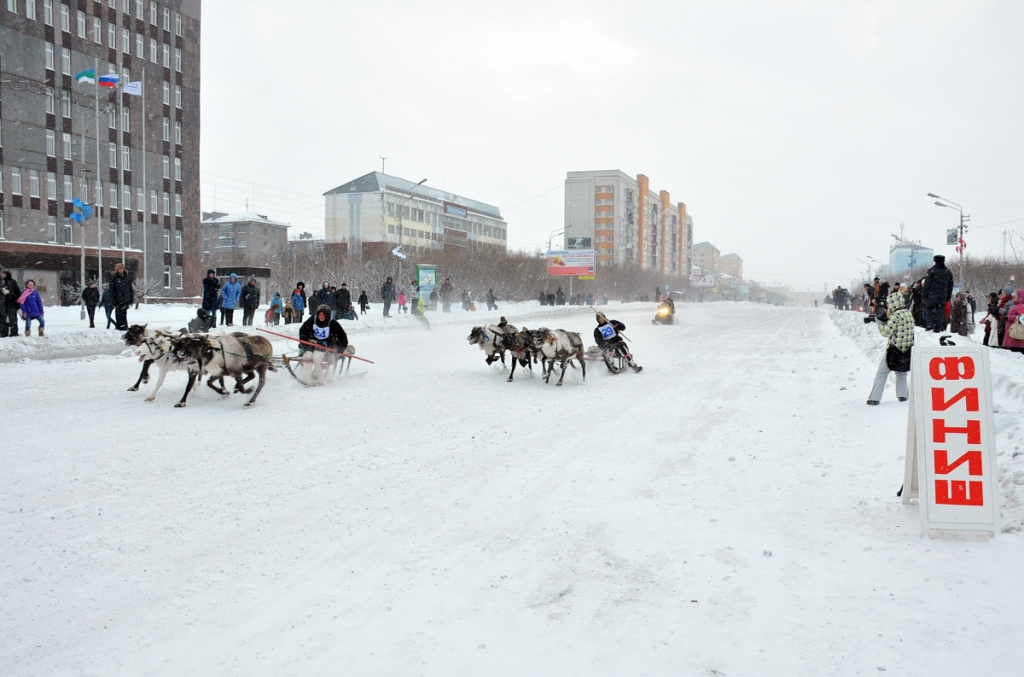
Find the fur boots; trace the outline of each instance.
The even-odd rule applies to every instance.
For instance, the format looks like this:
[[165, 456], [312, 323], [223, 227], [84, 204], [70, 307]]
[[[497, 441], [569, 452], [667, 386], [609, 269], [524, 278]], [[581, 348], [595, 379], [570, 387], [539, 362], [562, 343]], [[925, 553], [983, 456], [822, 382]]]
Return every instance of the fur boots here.
[[43, 327], [39, 327], [38, 330], [38, 335], [41, 337], [45, 336], [44, 335], [44, 329]]

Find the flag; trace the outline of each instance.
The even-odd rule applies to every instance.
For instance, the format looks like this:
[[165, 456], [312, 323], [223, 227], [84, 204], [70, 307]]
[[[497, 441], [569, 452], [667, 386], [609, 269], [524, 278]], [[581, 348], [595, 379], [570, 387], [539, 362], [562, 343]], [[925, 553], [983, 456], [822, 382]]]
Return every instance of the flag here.
[[123, 88], [123, 93], [136, 96], [142, 96], [142, 81], [128, 82]]
[[119, 81], [119, 75], [112, 73], [108, 73], [99, 77], [99, 85], [110, 88], [116, 87]]
[[96, 77], [95, 70], [90, 69], [79, 73], [75, 75], [76, 81], [79, 83], [96, 84]]

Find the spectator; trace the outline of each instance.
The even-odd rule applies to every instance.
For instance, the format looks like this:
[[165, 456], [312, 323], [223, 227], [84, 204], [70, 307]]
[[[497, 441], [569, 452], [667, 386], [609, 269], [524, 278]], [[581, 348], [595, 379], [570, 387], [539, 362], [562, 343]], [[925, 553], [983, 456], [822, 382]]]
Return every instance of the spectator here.
[[291, 298], [287, 298], [289, 299], [284, 299], [283, 308], [284, 308], [282, 316], [284, 320], [284, 324], [291, 324], [294, 319], [294, 309], [292, 303]]
[[565, 295], [561, 287], [558, 287], [555, 296], [555, 305], [565, 305], [566, 299]]
[[451, 308], [452, 298], [454, 291], [450, 278], [446, 277], [444, 282], [441, 287], [440, 292], [440, 297], [441, 299], [443, 312], [450, 312]]
[[381, 294], [382, 300], [384, 305], [383, 310], [383, 317], [390, 317], [389, 311], [391, 306], [395, 300], [395, 289], [392, 277], [388, 276], [385, 283], [382, 285]]
[[252, 326], [255, 312], [259, 308], [261, 291], [256, 282], [255, 277], [250, 277], [246, 285], [241, 292], [241, 303], [243, 310], [243, 326]]
[[922, 289], [922, 296], [925, 307], [926, 330], [940, 333], [945, 328], [945, 316], [944, 305], [951, 300], [954, 283], [953, 275], [945, 265], [945, 258], [942, 254], [933, 256], [934, 265], [928, 271]]
[[36, 290], [34, 280], [26, 280], [24, 292], [17, 298], [25, 324], [24, 336], [28, 337], [31, 333], [31, 324], [34, 319], [38, 321], [38, 333], [40, 337], [44, 336], [44, 327], [45, 327], [43, 303], [40, 296]]
[[301, 322], [305, 305], [304, 283], [299, 282], [292, 294], [291, 298], [292, 314], [291, 322]]
[[211, 268], [207, 270], [207, 275], [203, 280], [203, 295], [201, 309], [208, 311], [211, 319], [211, 327], [216, 328], [216, 313], [219, 305], [218, 298], [218, 294], [221, 286], [221, 282], [216, 276], [215, 270]]
[[105, 284], [102, 291], [100, 305], [104, 308], [107, 322], [106, 329], [109, 329], [114, 322], [112, 315], [114, 306], [109, 289], [109, 284]]
[[242, 285], [238, 281], [236, 273], [231, 273], [227, 282], [222, 286], [222, 306], [224, 313], [225, 324], [228, 326], [233, 326], [233, 314], [239, 303], [242, 289]]
[[437, 308], [437, 304], [439, 297], [437, 290], [435, 289], [430, 292], [429, 299], [430, 309], [435, 312]]
[[21, 294], [21, 290], [18, 284], [13, 278], [10, 271], [4, 271], [0, 290], [4, 297], [0, 303], [0, 337], [13, 337], [19, 335], [18, 324], [19, 305], [17, 300]]
[[360, 314], [366, 314], [367, 310], [369, 307], [368, 297], [366, 291], [362, 290], [358, 298], [358, 302], [360, 307]]
[[406, 296], [404, 288], [398, 294], [398, 313], [407, 312], [406, 303]]
[[486, 300], [488, 310], [495, 310], [498, 308], [496, 304], [496, 300], [492, 287], [487, 291]]
[[351, 295], [350, 291], [347, 287], [347, 283], [343, 282], [337, 291], [335, 297], [335, 303], [338, 317], [342, 317], [351, 313]]
[[82, 293], [82, 299], [85, 306], [87, 315], [89, 319], [89, 328], [95, 328], [94, 321], [95, 311], [100, 299], [100, 293], [96, 286], [95, 282], [91, 282]]
[[1012, 335], [1021, 331], [1021, 318], [1024, 313], [1024, 288], [1015, 290], [1012, 296], [1013, 304], [1007, 311], [1005, 327], [1005, 332], [1003, 339], [1002, 347], [1018, 353], [1024, 353], [1024, 338], [1017, 338]]
[[284, 311], [284, 307], [283, 300], [279, 291], [275, 291], [267, 312], [267, 324], [273, 324], [274, 326], [278, 326]]
[[127, 273], [123, 263], [116, 263], [115, 271], [110, 281], [110, 294], [115, 314], [115, 329], [122, 331], [127, 331], [128, 327], [127, 313], [134, 297], [133, 283], [131, 278]]

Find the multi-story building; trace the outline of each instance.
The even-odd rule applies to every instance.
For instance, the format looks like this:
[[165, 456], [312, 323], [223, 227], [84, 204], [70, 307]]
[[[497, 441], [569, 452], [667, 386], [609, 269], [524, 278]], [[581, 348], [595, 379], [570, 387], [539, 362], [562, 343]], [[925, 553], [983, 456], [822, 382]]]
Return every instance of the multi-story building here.
[[597, 267], [631, 264], [644, 269], [657, 270], [663, 274], [684, 277], [689, 276], [693, 253], [693, 222], [683, 202], [672, 203], [668, 190], [656, 193], [650, 189], [648, 176], [638, 175], [635, 179], [618, 170], [568, 172], [565, 184], [565, 243], [589, 244], [594, 248]]
[[202, 229], [202, 268], [251, 267], [264, 267], [272, 269], [288, 256], [288, 232], [290, 225], [268, 219], [265, 215], [251, 214], [230, 214], [218, 212], [203, 212]]
[[743, 279], [743, 259], [733, 252], [719, 257], [718, 262], [718, 272], [730, 275], [739, 279]]
[[720, 272], [720, 250], [709, 242], [704, 241], [693, 246], [693, 263], [695, 267], [699, 267], [705, 272]]
[[372, 172], [325, 193], [326, 202], [325, 229], [327, 247], [342, 246], [347, 250], [361, 244], [361, 249], [393, 247], [400, 241], [405, 249], [440, 248], [451, 245], [481, 244], [505, 248], [507, 244], [507, 225], [497, 207], [435, 188], [378, 172]]
[[[107, 279], [116, 262], [124, 261], [137, 280], [145, 279], [148, 296], [182, 298], [200, 292], [199, 157], [200, 0], [8, 0], [0, 10], [0, 209], [0, 265], [21, 277], [42, 276], [55, 280], [47, 293], [47, 303], [58, 303], [57, 289], [78, 286], [84, 248], [86, 280]], [[73, 220], [75, 197], [89, 205], [96, 213], [80, 225]], [[109, 73], [119, 81], [114, 87], [102, 86]]]

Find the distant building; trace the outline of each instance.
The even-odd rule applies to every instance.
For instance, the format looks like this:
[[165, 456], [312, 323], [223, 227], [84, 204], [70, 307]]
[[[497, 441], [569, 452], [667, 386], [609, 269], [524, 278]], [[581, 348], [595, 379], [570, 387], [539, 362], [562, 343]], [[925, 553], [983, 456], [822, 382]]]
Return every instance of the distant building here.
[[268, 219], [265, 215], [251, 214], [230, 214], [218, 212], [204, 212], [202, 223], [202, 267], [204, 271], [209, 268], [252, 267], [266, 267], [273, 270], [276, 264], [288, 255], [288, 241], [287, 236], [289, 225]]
[[912, 269], [924, 266], [931, 266], [934, 250], [915, 243], [898, 243], [890, 246], [888, 269], [888, 275], [899, 275]]
[[568, 171], [565, 183], [565, 212], [563, 246], [579, 243], [591, 245], [576, 248], [594, 249], [597, 267], [632, 264], [644, 269], [661, 271], [664, 275], [689, 276], [693, 256], [693, 222], [683, 202], [672, 203], [668, 191], [655, 192], [650, 189], [648, 177], [641, 174], [634, 178], [618, 170]]
[[505, 248], [507, 244], [507, 225], [497, 207], [446, 191], [378, 172], [371, 172], [325, 193], [325, 238], [327, 247], [340, 246], [347, 251], [358, 245], [362, 248], [390, 249], [399, 244], [399, 222], [402, 230], [401, 242], [405, 249], [437, 249], [452, 245], [482, 244]]
[[739, 279], [743, 279], [743, 259], [733, 252], [719, 257], [718, 262], [719, 268], [719, 272], [730, 275]]
[[719, 260], [720, 256], [720, 252], [717, 247], [706, 241], [693, 245], [693, 261], [695, 266], [698, 266], [705, 271], [721, 272]]
[[[85, 246], [85, 279], [106, 281], [121, 258], [137, 280], [145, 275], [149, 297], [184, 298], [200, 293], [199, 155], [200, 141], [200, 0], [157, 0], [148, 2], [9, 0], [0, 11], [0, 127], [3, 136], [0, 157], [0, 265], [22, 278], [46, 279], [45, 303], [57, 303], [60, 290], [81, 284], [81, 249]], [[79, 226], [72, 218], [76, 197], [92, 207], [95, 215]], [[112, 73], [120, 79], [116, 87], [101, 86], [95, 79]], [[127, 83], [139, 83], [144, 97], [124, 93]]]

